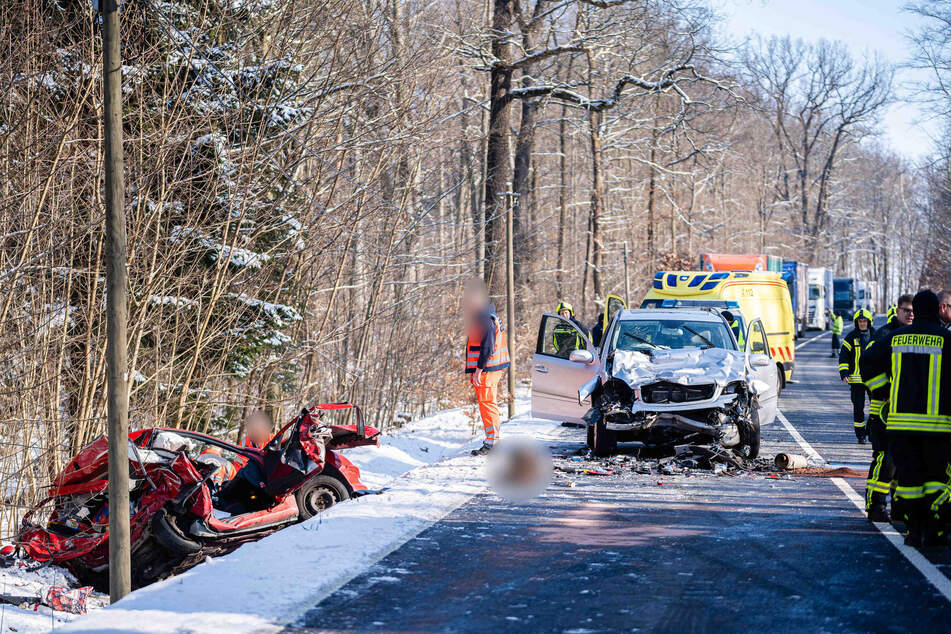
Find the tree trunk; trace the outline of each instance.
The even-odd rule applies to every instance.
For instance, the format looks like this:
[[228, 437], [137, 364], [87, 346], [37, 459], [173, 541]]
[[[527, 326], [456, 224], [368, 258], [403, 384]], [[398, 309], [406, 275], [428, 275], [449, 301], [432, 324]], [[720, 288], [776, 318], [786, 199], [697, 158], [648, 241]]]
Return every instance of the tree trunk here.
[[[521, 118], [516, 143], [514, 165], [513, 188], [518, 197], [518, 204], [513, 210], [518, 213], [513, 217], [514, 247], [514, 274], [516, 289], [529, 283], [529, 277], [526, 268], [531, 250], [526, 228], [531, 225], [530, 216], [532, 209], [533, 184], [532, 179], [532, 156], [534, 148], [536, 121], [538, 101], [524, 98], [521, 102]], [[540, 1], [536, 1], [531, 23], [523, 30], [522, 47], [526, 55], [535, 54], [538, 31], [543, 22], [538, 15], [545, 5]], [[522, 69], [522, 88], [532, 85], [532, 66]]]
[[602, 285], [601, 270], [603, 258], [603, 246], [601, 242], [600, 226], [603, 209], [602, 151], [600, 132], [601, 113], [592, 111], [589, 115], [589, 127], [592, 158], [591, 226], [591, 255], [593, 274], [593, 289], [596, 297], [602, 297]]
[[514, 244], [514, 274], [516, 286], [522, 286], [528, 283], [526, 267], [529, 251], [527, 228], [530, 223], [526, 222], [526, 215], [531, 211], [531, 163], [535, 137], [537, 103], [530, 100], [521, 100], [521, 120], [516, 145], [514, 165], [513, 189], [519, 198], [519, 203], [515, 210], [519, 212], [513, 218]]
[[512, 24], [514, 0], [494, 0], [492, 35], [492, 53], [499, 63], [494, 66], [490, 74], [489, 119], [485, 163], [485, 183], [483, 205], [486, 218], [485, 244], [486, 260], [485, 276], [492, 295], [501, 296], [505, 287], [504, 260], [504, 249], [500, 249], [501, 239], [504, 235], [504, 205], [501, 197], [510, 179], [511, 151], [509, 145], [509, 135], [511, 100], [510, 94], [512, 73], [509, 37]]
[[[557, 258], [556, 277], [558, 284], [559, 293], [562, 293], [562, 287], [566, 271], [565, 254], [565, 235], [568, 212], [568, 190], [571, 183], [568, 171], [568, 160], [567, 155], [568, 149], [567, 128], [568, 106], [563, 104], [561, 110], [561, 117], [559, 121], [559, 213], [557, 243]], [[565, 80], [570, 82], [573, 59], [569, 57]]]
[[561, 293], [565, 274], [565, 235], [567, 218], [568, 196], [569, 179], [567, 173], [568, 169], [567, 150], [567, 106], [562, 105], [562, 117], [559, 122], [559, 214], [558, 221], [556, 278], [558, 285], [559, 293]]
[[655, 268], [656, 260], [655, 231], [655, 208], [656, 186], [656, 172], [655, 167], [657, 134], [655, 129], [652, 135], [652, 141], [649, 158], [649, 175], [648, 188], [646, 236], [648, 261], [651, 269]]

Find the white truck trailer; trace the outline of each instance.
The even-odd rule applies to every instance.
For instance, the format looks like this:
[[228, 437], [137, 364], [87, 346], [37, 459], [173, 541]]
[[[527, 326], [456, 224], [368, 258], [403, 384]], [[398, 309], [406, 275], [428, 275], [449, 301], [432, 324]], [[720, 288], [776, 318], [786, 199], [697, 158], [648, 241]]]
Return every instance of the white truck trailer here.
[[829, 312], [833, 307], [833, 275], [830, 268], [822, 267], [809, 267], [808, 272], [808, 286], [809, 284], [807, 327], [811, 329], [827, 330], [831, 326]]

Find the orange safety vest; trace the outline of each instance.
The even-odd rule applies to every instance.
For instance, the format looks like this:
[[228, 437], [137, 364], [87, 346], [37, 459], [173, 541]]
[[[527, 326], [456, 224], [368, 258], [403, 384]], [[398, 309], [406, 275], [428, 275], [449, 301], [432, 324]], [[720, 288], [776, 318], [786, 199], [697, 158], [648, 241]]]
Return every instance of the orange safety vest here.
[[[244, 447], [259, 449], [263, 449], [263, 447], [259, 447], [248, 438], [246, 436], [243, 441], [241, 446]], [[239, 468], [245, 466], [248, 461], [248, 459], [241, 455], [237, 455], [234, 460], [235, 464], [237, 464]], [[265, 443], [265, 447], [274, 437], [273, 433], [268, 439], [269, 440]]]
[[[500, 325], [498, 316], [492, 312], [490, 316], [495, 332], [495, 343], [494, 348], [486, 363], [484, 371], [488, 372], [502, 370], [510, 366], [510, 361], [505, 330]], [[467, 343], [466, 354], [466, 374], [473, 373], [476, 369], [481, 350], [482, 333], [470, 332]]]

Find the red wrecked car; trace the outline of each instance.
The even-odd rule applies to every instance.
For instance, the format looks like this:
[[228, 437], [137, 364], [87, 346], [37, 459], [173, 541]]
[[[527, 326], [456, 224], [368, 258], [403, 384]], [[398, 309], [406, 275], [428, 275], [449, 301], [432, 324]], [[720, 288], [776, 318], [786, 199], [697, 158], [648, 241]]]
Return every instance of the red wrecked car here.
[[[348, 403], [319, 405], [303, 411], [278, 432], [264, 449], [241, 447], [201, 433], [168, 428], [149, 428], [129, 434], [132, 583], [137, 588], [183, 571], [201, 562], [205, 557], [226, 554], [246, 542], [255, 541], [279, 529], [311, 517], [330, 506], [365, 491], [358, 468], [336, 451], [362, 445], [379, 445], [379, 430], [364, 425], [359, 408]], [[100, 437], [81, 450], [55, 479], [48, 497], [25, 516], [16, 541], [33, 560], [65, 566], [82, 582], [104, 591], [108, 589], [108, 461], [106, 437]], [[356, 424], [328, 424], [321, 421], [321, 413], [328, 410], [350, 410]]]

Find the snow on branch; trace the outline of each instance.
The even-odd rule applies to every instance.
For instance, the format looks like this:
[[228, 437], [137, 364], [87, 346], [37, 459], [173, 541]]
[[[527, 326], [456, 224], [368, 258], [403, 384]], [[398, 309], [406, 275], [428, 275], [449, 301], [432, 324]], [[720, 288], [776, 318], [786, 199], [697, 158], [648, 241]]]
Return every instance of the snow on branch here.
[[236, 246], [225, 245], [207, 236], [194, 228], [175, 226], [169, 239], [172, 242], [194, 241], [202, 249], [206, 251], [213, 262], [223, 262], [237, 268], [259, 269], [265, 263], [272, 259], [270, 255], [256, 252]]
[[546, 96], [587, 110], [599, 112], [611, 109], [618, 104], [626, 89], [631, 86], [639, 88], [648, 93], [658, 93], [672, 90], [679, 95], [684, 106], [695, 103], [677, 82], [684, 81], [703, 81], [723, 88], [718, 81], [700, 75], [692, 65], [682, 64], [665, 70], [658, 80], [650, 80], [628, 74], [620, 78], [609, 96], [596, 99], [589, 98], [567, 87], [560, 85], [536, 85], [510, 90], [509, 97], [513, 99], [532, 99]]

